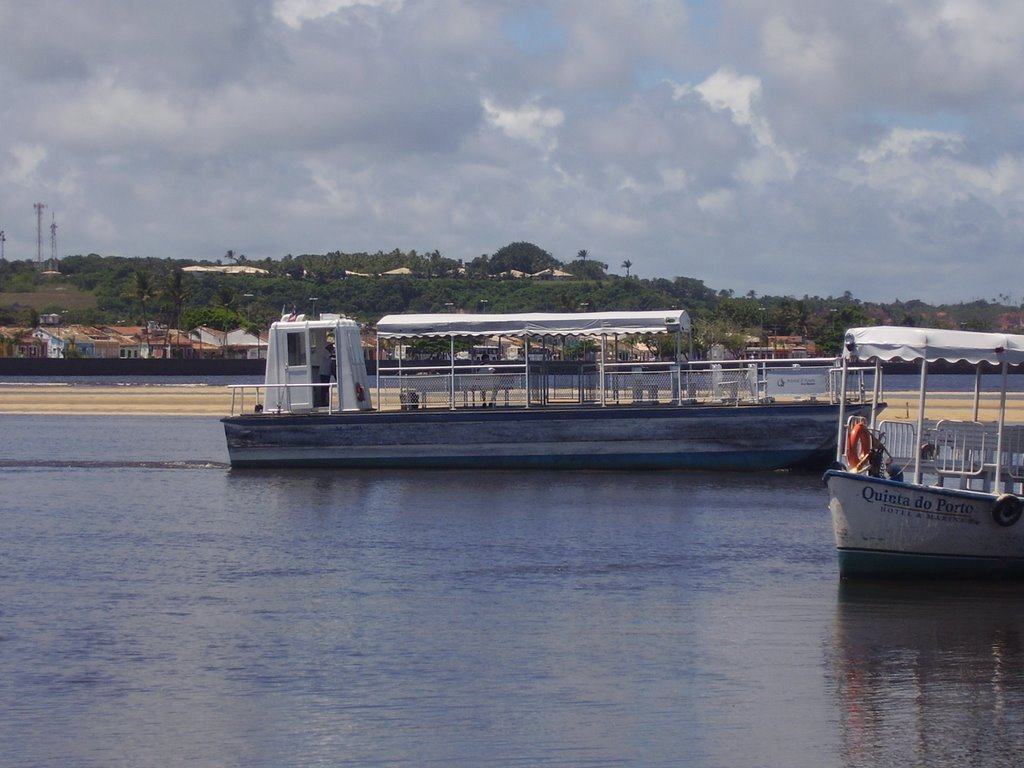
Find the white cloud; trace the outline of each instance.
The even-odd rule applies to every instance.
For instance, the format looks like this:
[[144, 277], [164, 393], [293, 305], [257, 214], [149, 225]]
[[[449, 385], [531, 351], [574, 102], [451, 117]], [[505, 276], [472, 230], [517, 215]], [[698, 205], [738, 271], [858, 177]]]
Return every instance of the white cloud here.
[[950, 152], [955, 153], [962, 150], [963, 138], [956, 134], [930, 130], [894, 128], [876, 146], [863, 149], [859, 154], [859, 159], [866, 163], [875, 163], [887, 158], [903, 157], [925, 153], [930, 154], [934, 151]]
[[571, 89], [597, 88], [618, 90], [627, 89], [634, 84], [639, 66], [652, 58], [674, 64], [691, 59], [687, 44], [687, 4], [676, 0], [603, 0], [600, 9], [595, 9], [592, 0], [566, 0], [549, 4], [561, 24], [565, 39], [564, 46], [552, 61], [553, 71], [546, 73], [561, 87]]
[[4, 174], [4, 179], [9, 183], [26, 185], [33, 180], [42, 164], [47, 159], [47, 151], [44, 146], [37, 144], [16, 144], [8, 148], [11, 162]]
[[731, 213], [734, 209], [736, 194], [733, 190], [723, 189], [717, 189], [706, 193], [697, 198], [697, 204], [701, 211], [708, 214], [719, 215]]
[[840, 175], [851, 183], [868, 187], [885, 194], [888, 199], [900, 202], [904, 212], [911, 210], [931, 210], [935, 216], [976, 200], [1009, 217], [1024, 206], [1024, 157], [1002, 154], [989, 163], [973, 161], [967, 157], [963, 137], [958, 134], [927, 130], [893, 129], [874, 146], [865, 148], [858, 154], [857, 163], [844, 170]]
[[554, 131], [564, 122], [564, 114], [558, 108], [545, 108], [532, 101], [517, 108], [500, 108], [491, 98], [484, 98], [482, 102], [488, 121], [511, 138], [528, 142], [546, 151], [552, 151], [557, 145], [557, 136]]
[[[740, 76], [728, 70], [718, 70], [703, 82], [693, 88], [713, 110], [728, 112], [736, 124], [749, 129], [757, 146], [757, 155], [743, 163], [738, 175], [746, 182], [759, 187], [776, 180], [790, 180], [798, 170], [798, 164], [793, 154], [778, 146], [769, 122], [757, 112], [757, 104], [761, 97], [762, 87], [760, 79], [752, 76]], [[686, 94], [688, 89], [682, 89], [679, 93]]]
[[763, 56], [770, 64], [772, 71], [780, 74], [792, 81], [813, 87], [817, 83], [828, 83], [836, 77], [840, 59], [844, 53], [842, 41], [833, 33], [822, 19], [816, 19], [813, 13], [802, 17], [800, 26], [794, 23], [794, 17], [780, 14], [766, 19], [761, 30], [761, 43]]
[[[0, 211], [9, 253], [34, 252], [36, 200], [55, 210], [69, 252], [218, 257], [229, 248], [254, 258], [340, 249], [438, 248], [449, 257], [469, 259], [523, 238], [568, 259], [583, 247], [613, 265], [628, 257], [641, 277], [687, 275], [739, 292], [837, 295], [850, 288], [860, 297], [957, 299], [981, 294], [1017, 265], [1024, 224], [1024, 5], [1008, 0], [919, 0], [843, 3], [812, 0], [708, 0], [696, 27], [680, 0], [542, 0], [528, 5], [470, 0], [187, 0], [165, 5], [51, 0], [2, 6], [5, 52], [0, 61], [5, 126], [0, 138]], [[935, 265], [958, 263], [966, 252], [978, 263], [967, 279], [951, 283]], [[531, 28], [544, 33], [543, 45], [528, 46]]]
[[299, 29], [304, 23], [323, 19], [334, 15], [343, 10], [360, 6], [379, 7], [395, 12], [399, 11], [403, 4], [404, 0], [275, 0], [273, 11], [275, 17], [293, 29]]
[[748, 76], [739, 76], [728, 70], [719, 70], [693, 89], [714, 109], [731, 112], [738, 125], [752, 126], [755, 121], [753, 102], [761, 93], [761, 82], [759, 78]]
[[83, 89], [72, 98], [58, 103], [45, 105], [39, 109], [38, 129], [52, 140], [73, 146], [100, 147], [116, 146], [125, 149], [141, 144], [151, 145], [177, 142], [188, 129], [188, 115], [164, 93], [143, 91], [116, 82], [110, 78], [104, 78]]

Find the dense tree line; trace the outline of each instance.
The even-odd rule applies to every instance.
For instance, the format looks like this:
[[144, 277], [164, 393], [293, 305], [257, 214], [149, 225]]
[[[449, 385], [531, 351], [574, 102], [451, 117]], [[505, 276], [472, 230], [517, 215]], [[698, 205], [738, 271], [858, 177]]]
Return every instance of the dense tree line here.
[[[31, 311], [64, 312], [66, 321], [93, 324], [141, 324], [154, 321], [181, 328], [203, 326], [264, 328], [284, 311], [342, 313], [369, 324], [389, 313], [462, 311], [481, 312], [644, 310], [687, 308], [695, 322], [694, 341], [699, 352], [717, 343], [735, 350], [743, 349], [751, 335], [798, 335], [816, 340], [822, 353], [838, 350], [842, 331], [849, 326], [887, 322], [906, 325], [934, 325], [989, 330], [997, 327], [1001, 315], [1019, 310], [988, 300], [937, 308], [916, 301], [886, 305], [862, 303], [847, 292], [842, 297], [735, 296], [732, 291], [712, 289], [699, 280], [686, 277], [646, 279], [608, 273], [608, 266], [581, 249], [576, 259], [565, 264], [532, 243], [516, 242], [466, 263], [431, 252], [327, 253], [251, 261], [229, 250], [219, 263], [259, 267], [267, 274], [185, 273], [181, 268], [198, 262], [90, 255], [69, 256], [60, 261], [60, 276], [42, 274], [33, 262], [0, 262], [0, 294], [28, 293], [58, 282], [95, 296], [95, 306], [70, 311], [59, 305], [36, 307]], [[7, 306], [0, 299], [0, 326], [29, 320], [23, 307]], [[571, 278], [548, 279], [519, 277], [548, 270], [568, 273]], [[398, 268], [407, 274], [382, 275]], [[620, 265], [627, 273], [634, 262]]]

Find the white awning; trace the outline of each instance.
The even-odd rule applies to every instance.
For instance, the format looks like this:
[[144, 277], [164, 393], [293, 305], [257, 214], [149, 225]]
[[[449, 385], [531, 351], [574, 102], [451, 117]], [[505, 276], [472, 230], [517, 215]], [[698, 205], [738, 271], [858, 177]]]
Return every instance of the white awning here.
[[975, 364], [982, 362], [1001, 364], [1004, 360], [1011, 365], [1024, 364], [1024, 336], [1008, 334], [890, 326], [851, 328], [846, 332], [844, 344], [844, 356], [850, 359], [868, 360], [873, 358], [884, 362], [897, 360], [910, 361], [925, 359], [930, 362], [941, 360], [952, 362], [965, 361]]
[[377, 324], [377, 338], [487, 336], [581, 336], [624, 335], [689, 331], [690, 321], [688, 314], [682, 310], [660, 311], [573, 313], [558, 314], [540, 313], [510, 314], [417, 314], [384, 316]]

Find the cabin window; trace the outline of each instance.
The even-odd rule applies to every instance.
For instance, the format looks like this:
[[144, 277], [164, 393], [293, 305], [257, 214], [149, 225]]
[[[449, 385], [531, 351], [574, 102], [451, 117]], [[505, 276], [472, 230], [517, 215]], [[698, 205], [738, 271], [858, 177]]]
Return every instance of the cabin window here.
[[307, 363], [305, 337], [303, 332], [287, 333], [287, 354], [289, 366], [305, 366]]

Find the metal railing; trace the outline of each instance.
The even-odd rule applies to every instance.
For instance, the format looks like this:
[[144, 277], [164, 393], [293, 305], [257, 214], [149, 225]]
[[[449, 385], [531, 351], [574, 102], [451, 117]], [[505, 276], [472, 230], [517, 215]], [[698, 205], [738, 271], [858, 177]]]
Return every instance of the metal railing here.
[[833, 403], [838, 399], [836, 369], [830, 366], [813, 366], [794, 369], [814, 373], [822, 385], [811, 393], [783, 395], [768, 392], [764, 366], [753, 363], [691, 367], [666, 362], [616, 363], [582, 365], [574, 371], [537, 364], [460, 366], [451, 368], [423, 365], [379, 368], [376, 385], [377, 401], [383, 410], [391, 406], [405, 409], [513, 406], [527, 407], [566, 404], [595, 404], [599, 405], [732, 403], [737, 404], [772, 402], [781, 399], [819, 399]]
[[[775, 402], [781, 399], [838, 402], [838, 368], [822, 364], [767, 368], [763, 361], [737, 361], [688, 365], [662, 361], [636, 362], [585, 363], [576, 368], [542, 362], [514, 363], [503, 361], [490, 365], [403, 364], [378, 369], [375, 383], [370, 386], [375, 410], [453, 409], [481, 407], [535, 407], [580, 404], [607, 406], [618, 405], [645, 405], [750, 404]], [[268, 412], [317, 411], [336, 412], [337, 383], [317, 383], [232, 385], [231, 415], [261, 409]], [[807, 392], [783, 394], [767, 390], [772, 370], [813, 375], [822, 386]], [[303, 389], [304, 400], [314, 401], [293, 406], [291, 391]], [[863, 399], [863, 383], [858, 396], [856, 388], [847, 389], [854, 399]], [[322, 398], [309, 398], [310, 394], [326, 388], [328, 394]]]
[[1001, 469], [1006, 490], [1010, 490], [1011, 483], [1018, 493], [1024, 492], [1024, 426], [1011, 425], [1004, 427], [999, 463], [997, 462], [998, 430], [996, 423], [946, 419], [926, 422], [922, 437], [918, 436], [916, 422], [884, 420], [878, 424], [878, 436], [894, 463], [907, 471], [911, 471], [920, 453], [923, 483], [930, 485], [956, 487], [989, 492], [994, 487], [997, 464]]

